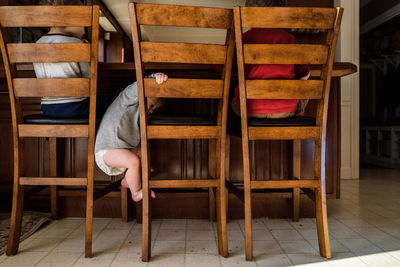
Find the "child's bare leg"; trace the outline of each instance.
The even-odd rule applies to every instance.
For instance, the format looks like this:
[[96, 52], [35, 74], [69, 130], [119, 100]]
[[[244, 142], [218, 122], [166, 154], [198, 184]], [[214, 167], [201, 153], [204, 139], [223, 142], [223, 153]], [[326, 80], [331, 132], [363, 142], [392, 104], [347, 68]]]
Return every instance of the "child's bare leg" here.
[[122, 186], [128, 186], [130, 190], [132, 195], [132, 199], [136, 202], [142, 199], [141, 185], [140, 166], [140, 160], [138, 156], [134, 153], [127, 149], [111, 149], [106, 152], [103, 157], [104, 161], [108, 166], [118, 168], [127, 168], [125, 175], [124, 182], [121, 183]]
[[[141, 148], [140, 143], [138, 146], [131, 149], [132, 152], [135, 153], [141, 160]], [[151, 190], [151, 197], [154, 198], [155, 198], [155, 192]], [[125, 187], [128, 187], [123, 185], [124, 180], [122, 180], [121, 185]], [[153, 172], [154, 171], [151, 167], [150, 170], [150, 172]]]

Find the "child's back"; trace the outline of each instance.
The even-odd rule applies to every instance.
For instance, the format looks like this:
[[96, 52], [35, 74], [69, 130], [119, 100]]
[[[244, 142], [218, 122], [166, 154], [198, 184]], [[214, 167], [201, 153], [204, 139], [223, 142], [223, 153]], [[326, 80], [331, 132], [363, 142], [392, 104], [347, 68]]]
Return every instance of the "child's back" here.
[[[309, 69], [308, 65], [278, 64], [245, 64], [245, 74], [247, 79], [299, 79], [309, 75]], [[243, 34], [243, 44], [296, 44], [296, 39], [292, 34], [280, 29], [274, 29], [254, 28]], [[297, 108], [299, 100], [295, 99], [284, 99], [280, 100], [274, 99], [252, 99], [247, 101], [247, 112], [250, 114], [284, 114], [293, 112]], [[236, 99], [239, 99], [239, 90], [238, 86], [235, 90], [235, 95]], [[239, 101], [236, 102], [237, 108], [240, 110]]]

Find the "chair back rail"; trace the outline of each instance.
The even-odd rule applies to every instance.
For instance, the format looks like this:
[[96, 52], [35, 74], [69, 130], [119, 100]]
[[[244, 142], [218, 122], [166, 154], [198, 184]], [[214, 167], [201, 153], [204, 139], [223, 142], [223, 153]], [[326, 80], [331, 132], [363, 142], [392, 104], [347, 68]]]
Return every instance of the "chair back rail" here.
[[19, 44], [7, 44], [7, 48], [9, 56], [10, 63], [48, 63], [71, 62], [90, 62], [90, 44], [82, 43], [37, 43], [33, 44], [25, 43], [21, 43]]
[[141, 42], [141, 53], [143, 62], [177, 63], [212, 64], [224, 64], [226, 56], [226, 46], [222, 45], [199, 44], [183, 43], [172, 43], [150, 42]]
[[167, 83], [160, 85], [156, 83], [154, 79], [150, 78], [145, 78], [144, 81], [145, 92], [145, 96], [148, 97], [179, 98], [214, 98], [218, 99], [222, 98], [223, 94], [223, 81], [215, 79], [180, 79], [170, 78]]
[[92, 25], [92, 6], [67, 6], [69, 7], [61, 6], [3, 6], [0, 10], [0, 15], [2, 27], [44, 27], [67, 26], [79, 26], [88, 27]]
[[242, 27], [249, 28], [285, 28], [289, 29], [294, 28], [321, 29], [333, 29], [336, 15], [336, 10], [331, 8], [318, 8], [288, 7], [284, 8], [278, 7], [241, 7], [240, 9], [242, 21], [241, 23]]
[[227, 29], [231, 27], [232, 13], [230, 9], [199, 7], [188, 6], [166, 5], [146, 4], [136, 4], [137, 20], [138, 24], [143, 25], [152, 25], [175, 26], [188, 27], [211, 28]]
[[49, 79], [45, 78], [40, 79], [32, 78], [14, 78], [13, 81], [14, 91], [16, 97], [40, 97], [44, 96], [51, 97], [86, 97], [90, 96], [90, 78], [70, 78], [66, 79], [62, 78], [53, 78]]
[[247, 64], [325, 64], [328, 54], [328, 46], [324, 45], [317, 45], [295, 44], [244, 44], [244, 63]]

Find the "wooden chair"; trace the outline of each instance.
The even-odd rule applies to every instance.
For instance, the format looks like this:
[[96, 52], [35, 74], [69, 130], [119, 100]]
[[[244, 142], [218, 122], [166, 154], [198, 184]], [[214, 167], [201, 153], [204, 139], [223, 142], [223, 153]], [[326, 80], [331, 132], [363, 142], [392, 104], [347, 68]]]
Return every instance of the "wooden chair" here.
[[[7, 249], [7, 255], [13, 255], [18, 252], [22, 218], [24, 197], [23, 187], [27, 185], [50, 185], [53, 218], [57, 216], [57, 186], [78, 186], [86, 188], [86, 226], [85, 257], [92, 257], [92, 236], [94, 153], [96, 112], [98, 40], [99, 26], [99, 6], [8, 6], [0, 8], [0, 21], [1, 25], [0, 40], [1, 49], [9, 91], [12, 119], [14, 155], [14, 178], [11, 223]], [[89, 118], [67, 119], [49, 119], [38, 117], [24, 117], [21, 102], [23, 98], [42, 97], [42, 96], [57, 97], [90, 97], [90, 107]], [[30, 43], [12, 43], [6, 42], [5, 28], [14, 27], [54, 27], [57, 26], [78, 26], [91, 27], [91, 43], [42, 44]], [[88, 138], [88, 158], [87, 177], [75, 178], [57, 177], [56, 144], [58, 138], [84, 138]], [[26, 78], [18, 78], [16, 71], [16, 63], [43, 62], [47, 63], [64, 62], [91, 62], [91, 78], [48, 79]], [[45, 137], [50, 139], [50, 177], [23, 177], [24, 157], [23, 140], [27, 137]]]
[[[219, 166], [225, 166], [225, 150], [226, 132], [227, 109], [232, 60], [234, 51], [234, 39], [232, 29], [232, 11], [227, 9], [169, 5], [143, 4], [130, 3], [129, 8], [133, 42], [140, 111], [141, 146], [142, 156], [143, 218], [142, 261], [149, 261], [151, 254], [150, 248], [151, 242], [151, 220], [149, 191], [154, 188], [216, 188], [218, 237], [219, 252], [223, 257], [228, 255], [226, 224], [226, 211], [225, 168], [218, 167], [219, 172], [216, 179], [206, 179], [184, 180], [173, 179], [169, 180], [151, 180], [149, 176], [149, 139], [207, 139], [216, 140], [217, 146], [217, 160]], [[175, 98], [203, 98], [219, 100], [219, 105], [217, 118], [208, 119], [188, 118], [165, 119], [161, 117], [156, 120], [149, 118], [146, 103], [148, 97]], [[214, 28], [227, 29], [228, 31], [225, 45], [149, 42], [142, 41], [140, 34], [140, 25], [180, 26], [204, 28]], [[157, 85], [154, 79], [148, 79], [144, 78], [143, 62], [176, 63], [217, 64], [224, 64], [222, 79], [181, 79], [171, 78], [161, 85]]]
[[[331, 257], [328, 229], [325, 188], [325, 156], [327, 116], [332, 67], [338, 34], [342, 16], [343, 8], [329, 9], [315, 8], [247, 7], [234, 7], [234, 17], [240, 96], [241, 122], [241, 132], [243, 156], [245, 219], [246, 253], [246, 260], [252, 260], [252, 228], [251, 193], [253, 189], [294, 189], [294, 204], [299, 206], [299, 189], [301, 189], [315, 202], [317, 226], [320, 254], [327, 259]], [[251, 179], [250, 175], [249, 152], [249, 140], [295, 140], [293, 178], [285, 180], [272, 180], [256, 181]], [[297, 117], [284, 120], [252, 119], [247, 117], [246, 99], [315, 99], [318, 103], [315, 119]], [[327, 30], [327, 34], [323, 44], [242, 44], [242, 28], [254, 28], [278, 28], [289, 29], [293, 28], [320, 29]], [[247, 80], [244, 71], [244, 64], [322, 64], [321, 77], [317, 80]], [[312, 139], [315, 143], [314, 176], [307, 179], [300, 179], [299, 160], [298, 150], [301, 139]]]

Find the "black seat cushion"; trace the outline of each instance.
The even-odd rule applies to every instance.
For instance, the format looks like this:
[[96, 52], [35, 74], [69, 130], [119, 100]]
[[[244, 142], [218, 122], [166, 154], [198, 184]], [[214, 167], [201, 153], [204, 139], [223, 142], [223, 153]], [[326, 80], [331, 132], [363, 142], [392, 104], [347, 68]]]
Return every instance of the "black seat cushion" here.
[[163, 125], [184, 126], [186, 125], [191, 126], [210, 126], [217, 125], [217, 121], [216, 117], [208, 117], [204, 116], [194, 117], [185, 117], [181, 116], [177, 117], [168, 116], [156, 115], [150, 115], [149, 117], [148, 124], [151, 125]]
[[248, 121], [248, 125], [254, 127], [260, 126], [263, 127], [267, 126], [272, 127], [292, 127], [311, 126], [315, 126], [316, 124], [315, 118], [309, 117], [298, 117], [297, 116], [293, 117], [280, 119], [269, 119], [249, 118]]
[[28, 115], [24, 117], [24, 123], [29, 124], [80, 124], [88, 124], [90, 120], [86, 117], [71, 118], [53, 117], [49, 117], [45, 116], [42, 114], [31, 114], [33, 115]]

